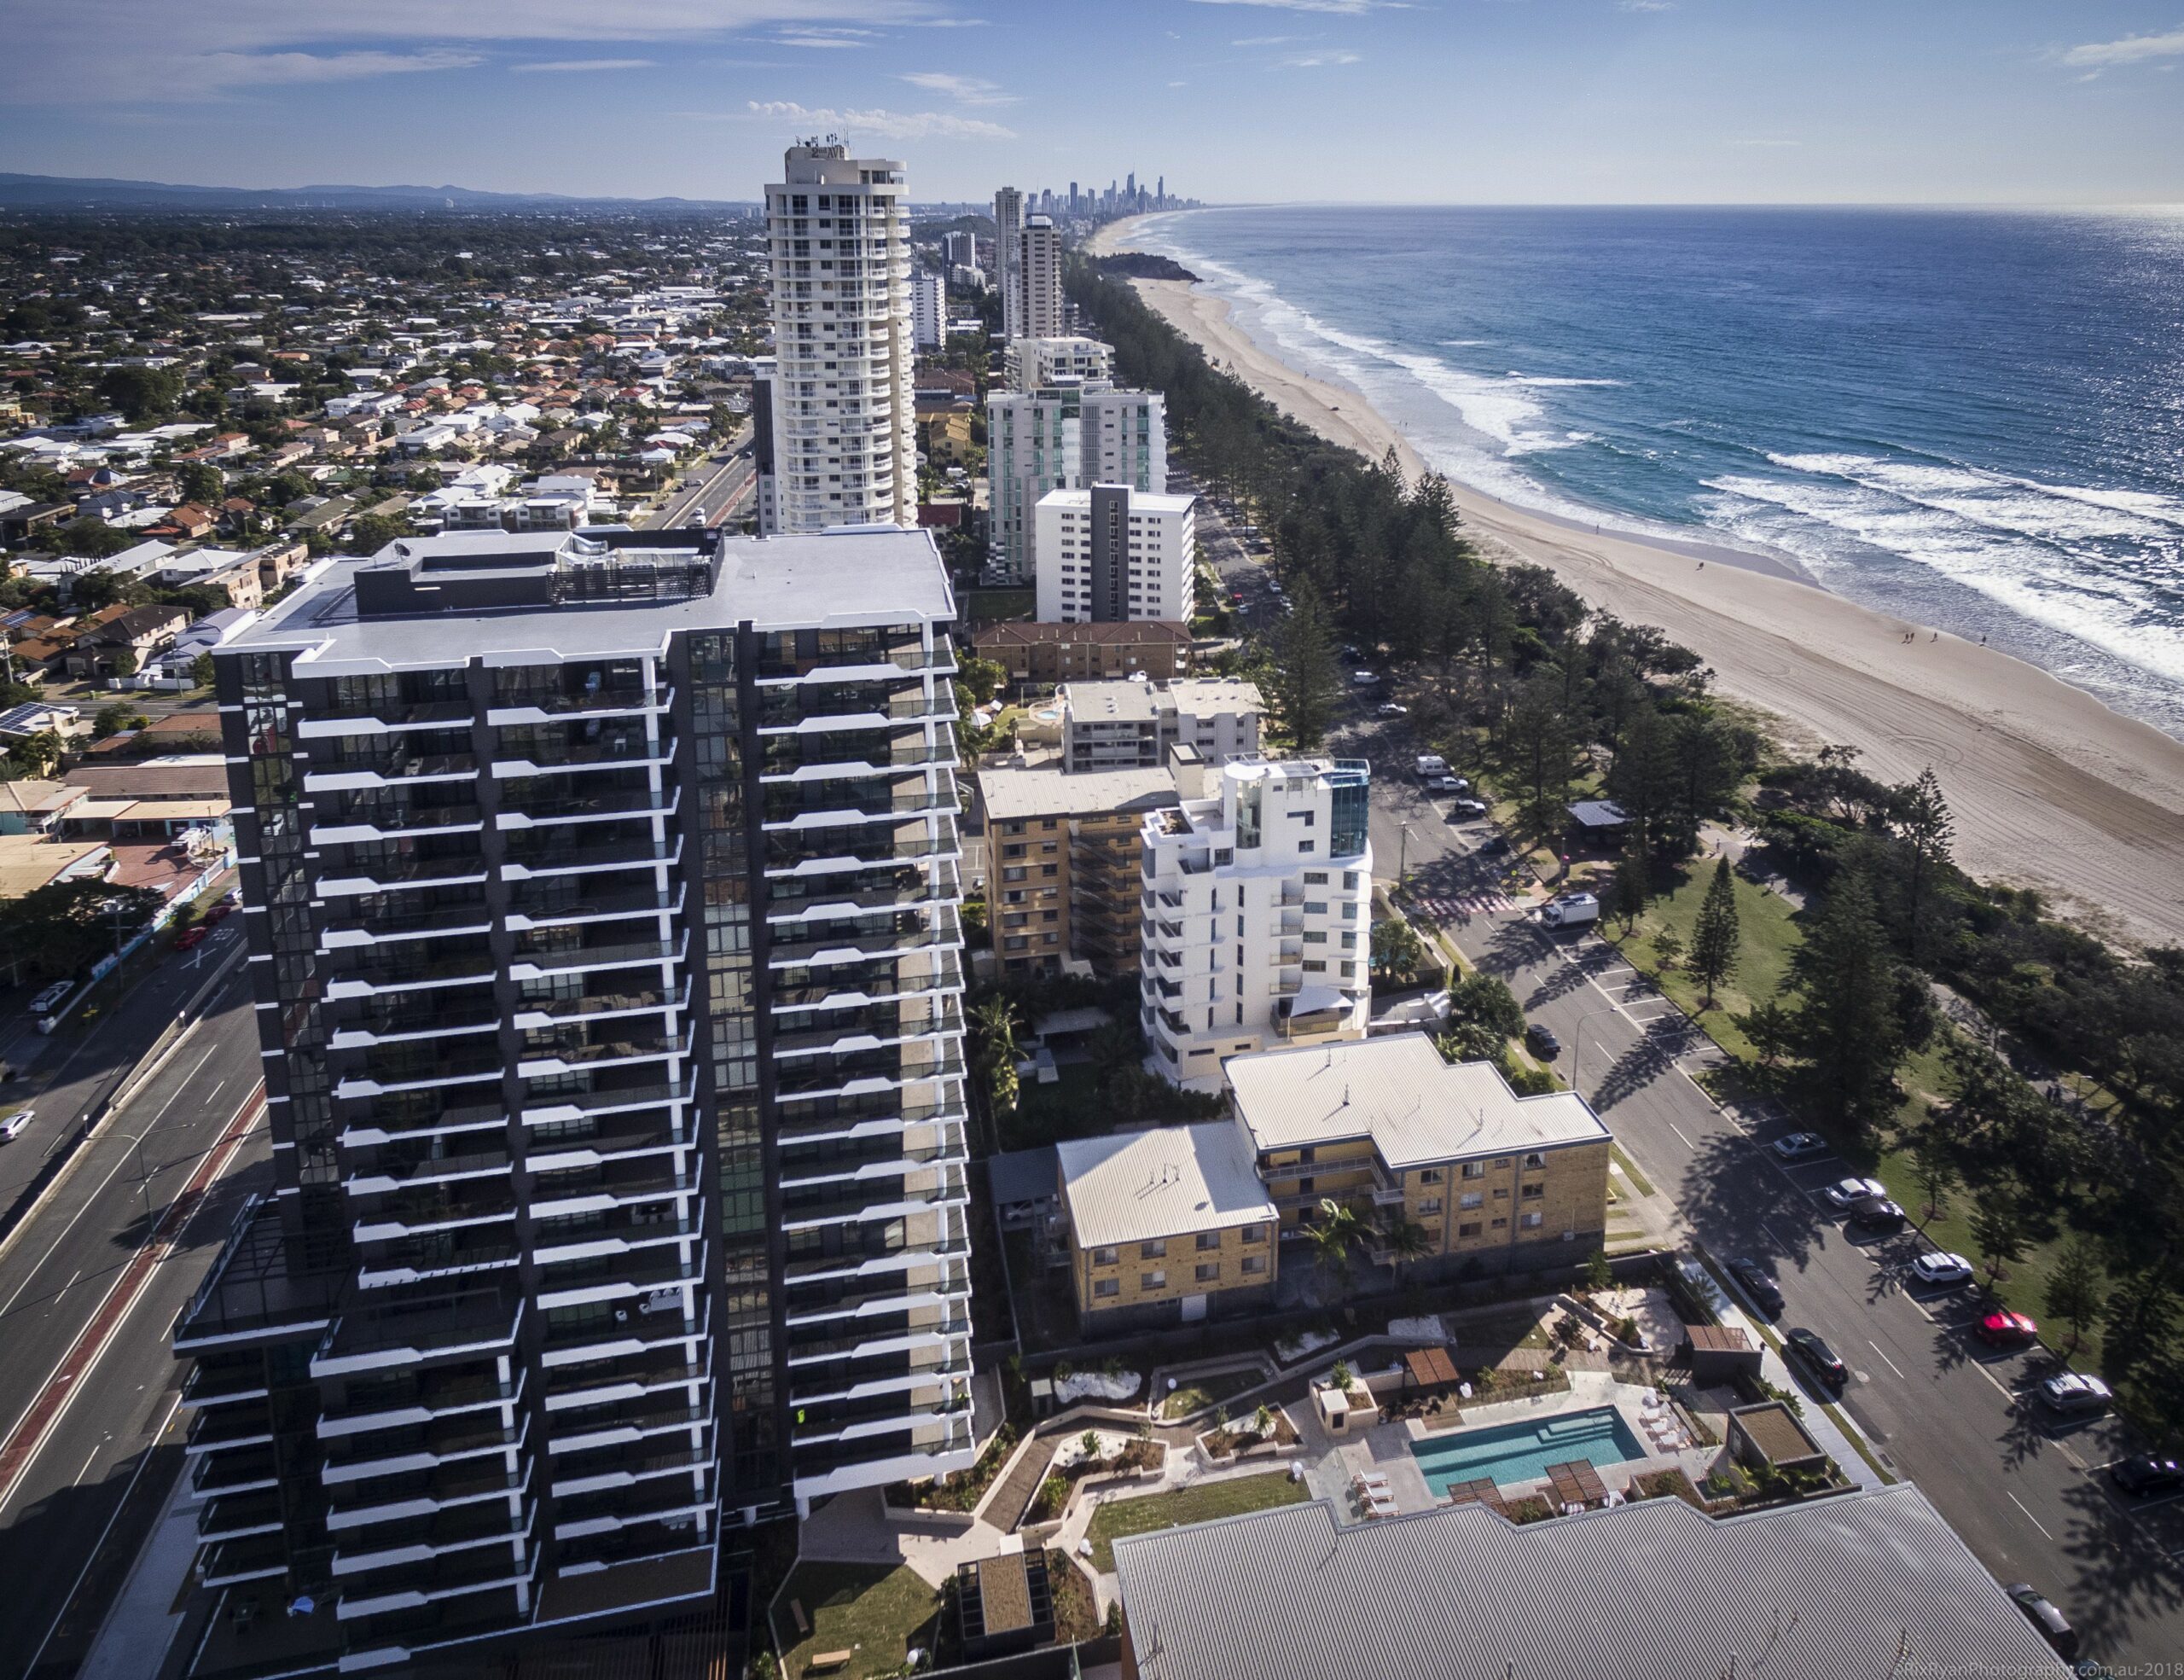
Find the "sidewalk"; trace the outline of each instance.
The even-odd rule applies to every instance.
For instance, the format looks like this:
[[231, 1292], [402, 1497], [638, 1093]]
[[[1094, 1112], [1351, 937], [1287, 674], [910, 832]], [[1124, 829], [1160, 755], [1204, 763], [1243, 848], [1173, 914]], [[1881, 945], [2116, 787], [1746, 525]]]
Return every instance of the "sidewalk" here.
[[77, 1680], [142, 1680], [160, 1673], [165, 1658], [185, 1619], [183, 1592], [195, 1549], [199, 1508], [185, 1476], [177, 1476], [156, 1526], [135, 1560], [129, 1574], [77, 1674]]

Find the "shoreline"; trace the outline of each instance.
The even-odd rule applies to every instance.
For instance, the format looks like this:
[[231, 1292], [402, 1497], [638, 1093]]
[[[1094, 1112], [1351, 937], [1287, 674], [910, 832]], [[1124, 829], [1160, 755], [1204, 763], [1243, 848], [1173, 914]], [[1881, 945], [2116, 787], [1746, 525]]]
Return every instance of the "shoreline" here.
[[[1771, 715], [1786, 746], [1808, 751], [1830, 742], [1858, 746], [1862, 770], [1893, 782], [1910, 780], [1931, 762], [1956, 817], [1956, 861], [1977, 879], [2038, 888], [2060, 913], [2136, 942], [2184, 944], [2184, 742], [2107, 708], [2095, 697], [2013, 655], [1857, 604], [1756, 555], [1599, 529], [1519, 507], [1449, 480], [1465, 530], [1486, 552], [1545, 566], [1593, 607], [1660, 630], [1698, 653], [1715, 670], [1717, 692]], [[1225, 298], [1188, 282], [1134, 280], [1147, 305], [1276, 406], [1324, 438], [1377, 460], [1393, 445], [1409, 478], [1431, 470], [1406, 437], [1354, 390], [1298, 371], [1248, 334]], [[1086, 247], [1091, 255], [1127, 250], [1134, 218], [1108, 224]]]

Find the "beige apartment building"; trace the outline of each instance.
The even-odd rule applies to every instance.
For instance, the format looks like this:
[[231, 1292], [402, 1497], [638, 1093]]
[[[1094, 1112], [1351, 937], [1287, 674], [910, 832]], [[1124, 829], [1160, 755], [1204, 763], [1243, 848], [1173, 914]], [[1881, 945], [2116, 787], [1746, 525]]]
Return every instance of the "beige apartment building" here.
[[1146, 812], [1176, 803], [1173, 775], [1166, 769], [1137, 768], [1070, 775], [1051, 766], [986, 768], [977, 776], [988, 842], [988, 920], [992, 947], [1006, 978], [1057, 975], [1069, 962], [1083, 962], [1101, 974], [1135, 972], [1139, 962], [1141, 829]]
[[1059, 1197], [1081, 1328], [1088, 1337], [1125, 1333], [1270, 1305], [1278, 1271], [1275, 1210], [1259, 1177], [1251, 1149], [1231, 1121], [1216, 1121], [1065, 1142], [1057, 1146]]

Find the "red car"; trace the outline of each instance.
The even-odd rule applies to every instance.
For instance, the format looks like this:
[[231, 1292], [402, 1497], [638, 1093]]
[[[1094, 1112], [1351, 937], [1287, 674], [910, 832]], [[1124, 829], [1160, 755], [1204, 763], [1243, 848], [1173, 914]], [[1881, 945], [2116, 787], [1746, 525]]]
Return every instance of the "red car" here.
[[232, 912], [235, 907], [232, 900], [224, 898], [213, 904], [206, 913], [206, 923], [217, 923]]
[[176, 950], [189, 950], [201, 943], [207, 936], [208, 930], [202, 924], [187, 928], [177, 936], [173, 945]]
[[2034, 1320], [2024, 1314], [2007, 1311], [1997, 1311], [1986, 1316], [1978, 1324], [1978, 1332], [1982, 1340], [1998, 1346], [2020, 1346], [2037, 1339], [2038, 1328]]

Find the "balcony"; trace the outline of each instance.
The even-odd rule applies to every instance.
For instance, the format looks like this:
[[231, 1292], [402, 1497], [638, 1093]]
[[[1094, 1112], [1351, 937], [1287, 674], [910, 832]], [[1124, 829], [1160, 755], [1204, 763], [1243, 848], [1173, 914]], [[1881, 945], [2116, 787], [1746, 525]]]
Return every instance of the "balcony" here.
[[967, 1118], [967, 1106], [960, 1088], [944, 1093], [938, 1102], [905, 1102], [901, 1090], [891, 1089], [854, 1096], [781, 1103], [777, 1135], [781, 1145], [899, 1133], [909, 1128], [940, 1122], [961, 1124]]
[[685, 1344], [674, 1343], [616, 1357], [608, 1370], [582, 1364], [549, 1374], [544, 1390], [549, 1425], [556, 1411], [595, 1405], [640, 1403], [653, 1397], [686, 1392], [693, 1386], [710, 1382], [712, 1369], [709, 1347], [699, 1347], [694, 1363]]
[[587, 1117], [694, 1101], [695, 1073], [692, 1069], [679, 1084], [656, 1078], [639, 1078], [624, 1083], [595, 1084], [591, 1089], [574, 1090], [543, 1090], [526, 1091], [523, 1119], [529, 1125], [582, 1119]]
[[960, 1010], [949, 997], [938, 1008], [878, 1004], [830, 1010], [784, 1012], [776, 1015], [774, 1054], [783, 1057], [830, 1051], [841, 1054], [903, 1044], [939, 1036], [961, 1034], [965, 1025]]
[[345, 1106], [344, 1128], [339, 1140], [345, 1148], [357, 1149], [491, 1131], [497, 1133], [507, 1125], [507, 1111], [498, 1101], [450, 1103], [446, 1089], [386, 1095]]
[[928, 1060], [913, 1060], [901, 1051], [853, 1051], [840, 1055], [821, 1054], [799, 1057], [778, 1067], [776, 1092], [783, 1101], [836, 1094], [863, 1094], [928, 1080], [961, 1076], [965, 1067], [960, 1055], [942, 1055]]
[[825, 1225], [890, 1218], [930, 1209], [963, 1205], [967, 1201], [967, 1187], [961, 1171], [925, 1169], [909, 1177], [894, 1174], [850, 1181], [854, 1188], [847, 1194], [816, 1189], [782, 1195], [782, 1229], [791, 1232], [814, 1229]]
[[595, 881], [591, 877], [556, 879], [520, 886], [512, 893], [506, 921], [512, 931], [566, 927], [621, 917], [681, 912], [685, 892], [679, 880], [665, 888], [653, 882], [609, 875]]
[[347, 855], [322, 859], [314, 890], [320, 897], [338, 897], [433, 886], [482, 882], [487, 876], [483, 857], [476, 850], [429, 857], [354, 855], [366, 848], [356, 847]]
[[682, 855], [682, 837], [679, 831], [663, 839], [623, 833], [605, 834], [596, 828], [517, 830], [509, 839], [502, 877], [510, 881], [678, 863]]
[[586, 739], [572, 733], [554, 739], [545, 730], [503, 730], [493, 768], [495, 776], [507, 779], [569, 775], [601, 769], [612, 770], [672, 764], [677, 754], [677, 738], [671, 735], [653, 740], [643, 728], [636, 726]]
[[348, 735], [362, 735], [371, 730], [389, 731], [459, 724], [468, 728], [473, 712], [468, 697], [424, 700], [409, 703], [392, 700], [363, 706], [352, 711], [330, 707], [299, 722], [296, 731], [299, 739], [315, 739]]
[[447, 1554], [483, 1545], [505, 1546], [531, 1532], [537, 1508], [534, 1502], [524, 1501], [520, 1515], [512, 1517], [504, 1503], [496, 1502], [457, 1507], [443, 1512], [375, 1525], [347, 1533], [332, 1555], [331, 1572], [337, 1578], [431, 1561]]
[[520, 1301], [504, 1301], [491, 1292], [466, 1292], [420, 1303], [399, 1299], [355, 1308], [344, 1312], [326, 1332], [309, 1363], [314, 1378], [417, 1365], [429, 1361], [512, 1352], [523, 1308]]
[[961, 946], [961, 921], [953, 906], [939, 905], [926, 910], [902, 912], [892, 917], [845, 919], [842, 923], [800, 939], [773, 942], [769, 951], [769, 968], [777, 969], [852, 962], [894, 953]]
[[584, 1023], [659, 1014], [690, 1006], [690, 981], [686, 978], [680, 987], [671, 989], [632, 984], [638, 977], [610, 975], [589, 984], [600, 987], [572, 996], [525, 996], [517, 1005], [514, 1019], [517, 1029], [526, 1032], [550, 1029], [561, 1023]]
[[389, 1241], [427, 1232], [446, 1232], [512, 1219], [515, 1210], [514, 1193], [504, 1176], [401, 1187], [362, 1198], [369, 1204], [358, 1212], [352, 1234], [358, 1243]]
[[584, 793], [539, 792], [511, 782], [496, 823], [499, 829], [515, 832], [544, 824], [606, 821], [638, 817], [671, 818], [679, 811], [680, 785], [673, 782], [657, 791], [648, 788], [611, 788]]
[[[483, 814], [479, 806], [468, 799], [433, 802], [387, 792], [375, 797], [353, 793], [343, 799], [323, 793], [314, 803], [315, 822], [307, 833], [313, 846], [357, 844], [392, 838], [416, 839], [477, 832], [482, 828]], [[420, 792], [444, 784], [420, 784]]]
[[326, 966], [328, 995], [330, 999], [354, 998], [418, 989], [439, 991], [456, 985], [488, 983], [493, 979], [494, 960], [485, 936], [480, 933], [444, 938], [404, 940], [398, 945], [351, 945], [344, 947]]
[[185, 1437], [185, 1451], [191, 1454], [222, 1451], [248, 1447], [270, 1446], [273, 1439], [272, 1421], [264, 1407], [218, 1407], [198, 1411]]
[[276, 1488], [243, 1494], [223, 1495], [206, 1503], [200, 1514], [198, 1531], [200, 1542], [224, 1541], [254, 1536], [282, 1534], [286, 1524], [280, 1495]]
[[[655, 1351], [669, 1344], [690, 1344], [710, 1337], [710, 1305], [701, 1302], [696, 1322], [688, 1324], [680, 1309], [648, 1312], [638, 1305], [573, 1310], [581, 1315], [556, 1321], [551, 1313], [544, 1330], [543, 1363], [547, 1369]], [[549, 1381], [549, 1394], [559, 1385]]]
[[914, 1322], [910, 1311], [876, 1311], [853, 1319], [832, 1321], [839, 1333], [829, 1336], [792, 1337], [786, 1352], [798, 1399], [828, 1400], [868, 1384], [886, 1386], [950, 1375], [967, 1375], [971, 1367], [967, 1347], [958, 1347], [972, 1333], [972, 1321], [960, 1302], [955, 1314], [924, 1308]]
[[494, 995], [489, 986], [476, 985], [466, 990], [440, 989], [430, 997], [371, 997], [332, 1011], [334, 1031], [330, 1048], [341, 1049], [417, 1039], [497, 1027], [499, 1014]]
[[704, 1399], [682, 1390], [651, 1394], [633, 1404], [569, 1409], [549, 1416], [547, 1451], [554, 1456], [597, 1452], [602, 1449], [629, 1446], [649, 1438], [710, 1423], [712, 1413]]
[[507, 1461], [513, 1449], [504, 1449], [501, 1456], [464, 1459], [444, 1468], [336, 1484], [328, 1487], [328, 1528], [337, 1532], [395, 1520], [427, 1517], [437, 1512], [495, 1500], [504, 1510], [510, 1496], [522, 1492], [530, 1477], [529, 1460], [520, 1458], [518, 1468], [511, 1471]]
[[495, 1411], [461, 1414], [428, 1422], [337, 1435], [326, 1440], [322, 1481], [329, 1487], [372, 1478], [434, 1470], [487, 1454], [501, 1455], [523, 1447], [529, 1414], [518, 1412], [511, 1425]]
[[608, 1163], [541, 1176], [534, 1184], [530, 1206], [534, 1215], [541, 1220], [562, 1218], [624, 1206], [635, 1202], [694, 1193], [697, 1188], [694, 1174], [682, 1169], [673, 1153], [636, 1156]]
[[535, 1579], [538, 1566], [537, 1553], [528, 1549], [504, 1552], [497, 1548], [466, 1551], [448, 1558], [433, 1558], [391, 1574], [375, 1572], [369, 1585], [343, 1590], [336, 1598], [336, 1619], [346, 1621], [421, 1607], [459, 1595], [511, 1589]]
[[289, 1567], [285, 1537], [276, 1532], [226, 1541], [206, 1546], [197, 1558], [198, 1583], [207, 1588], [218, 1588], [284, 1575]]
[[478, 761], [467, 730], [450, 735], [444, 747], [435, 735], [396, 736], [388, 741], [360, 737], [339, 740], [308, 750], [304, 783], [306, 791], [348, 791], [398, 783], [471, 780], [477, 775]]
[[518, 1404], [523, 1397], [524, 1371], [518, 1366], [512, 1379], [502, 1381], [496, 1367], [450, 1365], [421, 1368], [346, 1383], [328, 1397], [315, 1430], [321, 1440], [426, 1423], [447, 1416]]
[[762, 693], [758, 726], [761, 735], [876, 728], [888, 723], [952, 720], [958, 715], [952, 689], [945, 687], [929, 696], [920, 688], [900, 693], [887, 684], [841, 684], [831, 689], [816, 683], [789, 689], [772, 689]]
[[768, 890], [765, 911], [770, 921], [779, 926], [781, 936], [795, 937], [803, 923], [880, 910], [958, 899], [961, 896], [960, 877], [952, 864], [943, 864], [937, 869], [847, 871], [793, 878]]
[[585, 669], [579, 682], [575, 666], [542, 668], [538, 677], [524, 677], [505, 671], [498, 674], [487, 721], [498, 726], [513, 726], [547, 718], [601, 718], [651, 709], [665, 709], [671, 702], [671, 690], [665, 686], [648, 688], [643, 663], [633, 661]]
[[907, 838], [899, 832], [892, 837], [867, 827], [777, 831], [769, 835], [765, 845], [766, 875], [771, 879], [851, 870], [894, 863], [960, 858], [961, 846], [951, 813], [942, 813], [943, 833], [938, 838], [926, 834], [925, 820], [907, 826], [914, 832]]
[[952, 772], [942, 770], [931, 773], [931, 786], [922, 782], [899, 790], [889, 782], [862, 782], [853, 780], [779, 783], [769, 787], [764, 810], [764, 824], [770, 832], [858, 824], [874, 819], [931, 812], [956, 813], [961, 805]]
[[451, 1232], [445, 1230], [375, 1241], [370, 1253], [359, 1256], [356, 1277], [360, 1286], [368, 1288], [456, 1277], [473, 1277], [515, 1268], [522, 1256], [512, 1240], [489, 1225], [468, 1225]]
[[535, 931], [522, 934], [514, 940], [508, 974], [517, 980], [535, 980], [596, 969], [682, 962], [687, 948], [687, 933], [679, 931], [664, 938], [627, 939], [588, 944], [565, 930], [559, 933]]
[[261, 1491], [279, 1487], [281, 1481], [281, 1468], [270, 1443], [229, 1452], [209, 1452], [200, 1457], [189, 1480], [195, 1492], [206, 1497]]
[[490, 930], [491, 914], [480, 891], [461, 894], [444, 887], [432, 890], [445, 896], [418, 902], [382, 894], [366, 894], [328, 902], [321, 937], [322, 947], [328, 950], [363, 944], [456, 933], [485, 933]]

